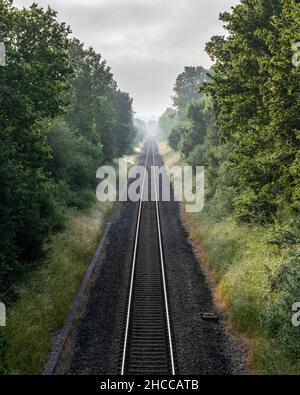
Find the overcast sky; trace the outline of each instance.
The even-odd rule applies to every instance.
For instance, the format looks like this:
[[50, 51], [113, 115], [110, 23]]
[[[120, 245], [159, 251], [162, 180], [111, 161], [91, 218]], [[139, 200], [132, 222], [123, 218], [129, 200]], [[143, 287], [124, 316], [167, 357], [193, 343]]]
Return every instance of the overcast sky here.
[[[74, 35], [88, 46], [92, 46], [101, 53], [111, 67], [120, 88], [129, 92], [134, 99], [134, 108], [138, 116], [159, 116], [171, 102], [172, 89], [176, 78], [186, 65], [200, 65], [207, 67], [211, 65], [210, 60], [204, 50], [205, 44], [213, 34], [223, 34], [222, 24], [218, 19], [219, 12], [229, 10], [231, 6], [239, 2], [238, 0], [34, 0], [41, 6], [49, 5], [58, 12], [59, 19], [68, 23], [71, 27]], [[15, 0], [14, 3], [19, 6], [29, 6], [33, 0]]]

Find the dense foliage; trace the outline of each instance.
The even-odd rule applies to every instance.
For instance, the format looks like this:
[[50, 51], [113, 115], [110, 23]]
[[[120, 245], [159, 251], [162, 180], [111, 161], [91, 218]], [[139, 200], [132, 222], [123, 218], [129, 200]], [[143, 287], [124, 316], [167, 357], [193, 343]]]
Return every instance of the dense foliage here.
[[[199, 97], [191, 97], [187, 102], [185, 93], [177, 85], [187, 78], [177, 80], [175, 88], [176, 123], [169, 134], [169, 145], [180, 152], [187, 162], [194, 165], [204, 165], [206, 173], [206, 200], [204, 212], [198, 216], [214, 236], [204, 236], [215, 268], [222, 276], [232, 264], [232, 272], [223, 278], [231, 314], [242, 328], [266, 339], [270, 355], [260, 349], [260, 363], [267, 372], [299, 371], [299, 329], [291, 325], [292, 305], [299, 301], [300, 245], [300, 80], [300, 68], [292, 60], [295, 48], [299, 46], [300, 23], [300, 3], [294, 0], [243, 0], [230, 12], [219, 15], [229, 34], [212, 38], [205, 48], [214, 62], [208, 81], [202, 81], [194, 86], [193, 93], [198, 87]], [[258, 239], [263, 237], [264, 248], [252, 262], [253, 250], [247, 250], [253, 241], [242, 238], [252, 233], [256, 239], [255, 248], [263, 248]], [[161, 131], [166, 134], [170, 126], [165, 122], [166, 112], [161, 119]], [[274, 245], [281, 260], [277, 263], [273, 251]], [[265, 293], [259, 307], [260, 289]], [[237, 281], [240, 277], [244, 280], [240, 290]], [[239, 254], [239, 245], [247, 249]], [[275, 359], [283, 359], [283, 363], [277, 363]], [[258, 285], [263, 277], [265, 284]], [[263, 263], [269, 259], [268, 265]]]
[[264, 222], [274, 221], [278, 217], [289, 215], [294, 211], [298, 213], [299, 193], [299, 114], [300, 110], [299, 87], [300, 69], [292, 65], [292, 44], [299, 39], [300, 23], [300, 7], [294, 0], [248, 0], [235, 7], [232, 13], [225, 13], [220, 16], [229, 33], [229, 37], [214, 37], [207, 45], [207, 51], [216, 62], [211, 84], [207, 86], [207, 91], [211, 94], [214, 112], [221, 140], [231, 146], [229, 161], [236, 169], [239, 183], [234, 203], [237, 214], [243, 220], [252, 220]]
[[70, 29], [63, 23], [57, 21], [55, 12], [49, 8], [43, 9], [34, 4], [30, 8], [16, 9], [11, 0], [0, 0], [0, 41], [6, 45], [7, 67], [0, 67], [0, 131], [1, 135], [0, 168], [0, 293], [5, 302], [11, 293], [14, 282], [26, 269], [32, 267], [42, 256], [48, 235], [63, 227], [65, 207], [87, 208], [94, 198], [95, 174], [100, 165], [130, 151], [135, 135], [133, 120], [132, 100], [128, 94], [119, 90], [110, 69], [100, 55], [91, 48], [86, 49], [77, 39], [70, 39]]
[[177, 113], [174, 109], [169, 107], [166, 110], [160, 117], [159, 119], [160, 139], [165, 140], [169, 137], [176, 122], [176, 117]]
[[[207, 52], [215, 63], [208, 77], [202, 68], [187, 68], [176, 80], [174, 102], [177, 121], [169, 135], [169, 142], [172, 148], [177, 149], [193, 163], [205, 165], [210, 179], [208, 195], [212, 197], [223, 193], [229, 201], [225, 206], [231, 206], [236, 216], [240, 221], [265, 223], [284, 222], [299, 215], [300, 202], [299, 177], [300, 172], [299, 163], [300, 142], [299, 118], [300, 108], [299, 83], [300, 69], [292, 64], [293, 51], [291, 46], [299, 39], [300, 23], [300, 6], [293, 0], [244, 0], [229, 13], [223, 13], [220, 17], [229, 33], [226, 37], [214, 36], [207, 45]], [[167, 134], [174, 114], [169, 110], [162, 116], [160, 122], [163, 133]], [[195, 78], [196, 69], [199, 77]], [[166, 122], [167, 116], [171, 121]]]
[[137, 143], [141, 143], [144, 139], [146, 137], [147, 131], [147, 126], [145, 121], [138, 118], [135, 118], [134, 121], [134, 125], [136, 129], [136, 137]]
[[178, 76], [174, 88], [173, 104], [176, 109], [168, 108], [160, 118], [159, 122], [161, 138], [169, 138], [170, 146], [174, 149], [178, 148], [182, 151], [183, 155], [187, 156], [192, 147], [202, 142], [205, 132], [206, 127], [202, 113], [203, 102], [204, 94], [200, 91], [199, 87], [208, 81], [208, 71], [201, 67], [185, 67], [185, 71]]

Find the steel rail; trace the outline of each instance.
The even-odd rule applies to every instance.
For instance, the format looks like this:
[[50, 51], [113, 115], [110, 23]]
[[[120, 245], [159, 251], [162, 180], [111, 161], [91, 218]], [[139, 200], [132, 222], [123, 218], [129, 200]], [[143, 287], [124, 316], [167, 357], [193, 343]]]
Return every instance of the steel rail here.
[[133, 257], [132, 264], [131, 277], [129, 295], [127, 314], [125, 333], [124, 343], [123, 354], [122, 360], [121, 375], [124, 375], [127, 351], [127, 345], [129, 328], [131, 309], [133, 289], [134, 282], [135, 268], [137, 255], [137, 251], [139, 235], [142, 208], [144, 188], [147, 170], [147, 166], [149, 157], [150, 143], [148, 143], [147, 156], [146, 155], [145, 167], [142, 184], [141, 193], [139, 204], [137, 223], [135, 238]]
[[[155, 159], [154, 141], [148, 143], [144, 174], [141, 187], [133, 252], [130, 281], [124, 341], [122, 355], [121, 375], [128, 371], [139, 373], [141, 371], [147, 372], [147, 363], [149, 363], [149, 371], [153, 371], [153, 362], [156, 358], [160, 365], [164, 359], [166, 364], [162, 366], [161, 372], [166, 372], [167, 365], [173, 376], [175, 373], [175, 367], [171, 325], [168, 298], [163, 246], [159, 205]], [[156, 274], [146, 287], [145, 295], [144, 292], [143, 278], [143, 274], [141, 278], [141, 270], [145, 270], [143, 266], [143, 261], [138, 261], [139, 241], [141, 226], [142, 209], [144, 198], [145, 183], [150, 150], [150, 145], [152, 152], [154, 175], [153, 179], [154, 183], [155, 201], [155, 217], [153, 217], [157, 227], [158, 243], [157, 260], [157, 269], [153, 268], [154, 272], [157, 270], [160, 272], [160, 280], [154, 280]], [[142, 324], [145, 336], [144, 341], [146, 345], [146, 353], [144, 357], [147, 361], [146, 366], [137, 362], [143, 353], [143, 347], [136, 346], [140, 341], [139, 331], [141, 327], [140, 319], [135, 316], [136, 302], [140, 309], [144, 309], [143, 304], [143, 297], [149, 298], [149, 288], [153, 286], [160, 290], [153, 298], [153, 311], [159, 311], [158, 299], [161, 293], [161, 313], [157, 313], [163, 317], [160, 326], [159, 334], [155, 335], [155, 328], [154, 331], [154, 336], [162, 336], [162, 327], [165, 326], [165, 352], [162, 352], [161, 357], [158, 357], [157, 351], [151, 356], [154, 351], [149, 352], [148, 345], [154, 340], [148, 337], [147, 332], [152, 331]], [[154, 347], [158, 347], [156, 342], [153, 342]], [[149, 303], [145, 311], [149, 311]], [[158, 323], [154, 323], [154, 329]], [[150, 311], [150, 316], [154, 314]], [[139, 335], [138, 340], [135, 336]], [[147, 277], [146, 284], [149, 280]], [[134, 342], [135, 346], [132, 348]]]
[[[161, 268], [163, 281], [163, 285], [165, 304], [166, 315], [169, 341], [170, 355], [172, 371], [172, 375], [175, 375], [175, 369], [174, 356], [172, 338], [169, 310], [166, 281], [165, 271], [165, 267], [162, 241], [160, 221], [159, 204], [157, 189], [156, 168], [155, 166], [154, 175], [154, 179], [155, 199], [156, 207], [157, 225], [159, 241], [160, 256], [161, 264]], [[153, 165], [155, 164], [154, 147], [154, 141], [152, 144], [153, 161]]]

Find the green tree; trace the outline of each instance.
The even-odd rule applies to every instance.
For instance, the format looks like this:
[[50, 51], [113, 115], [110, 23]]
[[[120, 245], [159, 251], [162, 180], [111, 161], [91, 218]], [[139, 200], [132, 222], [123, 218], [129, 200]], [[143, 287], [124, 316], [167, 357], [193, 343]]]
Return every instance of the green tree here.
[[127, 92], [123, 92], [118, 89], [114, 89], [111, 100], [115, 110], [116, 114], [116, 121], [114, 130], [116, 147], [116, 156], [121, 157], [125, 154], [129, 153], [132, 148], [136, 135], [136, 130], [134, 126], [133, 115], [133, 111], [132, 107], [133, 101]]
[[50, 8], [43, 10], [36, 5], [20, 10], [12, 6], [12, 1], [0, 0], [0, 41], [5, 43], [7, 55], [7, 67], [0, 67], [0, 111], [1, 155], [0, 167], [1, 189], [0, 215], [1, 219], [0, 236], [0, 291], [4, 292], [9, 287], [16, 275], [41, 255], [43, 241], [53, 226], [52, 219], [55, 215], [53, 202], [51, 196], [52, 186], [44, 169], [50, 152], [45, 137], [39, 123], [44, 118], [52, 118], [63, 112], [64, 102], [64, 94], [68, 87], [67, 80], [72, 74], [72, 69], [68, 54], [69, 46], [68, 36], [70, 32], [65, 24], [57, 22], [55, 13]]
[[107, 97], [103, 96], [99, 96], [97, 100], [97, 105], [95, 109], [94, 119], [95, 123], [95, 135], [97, 136], [98, 144], [100, 145], [104, 155], [104, 160], [108, 161], [112, 160], [114, 157], [118, 156], [115, 129], [117, 125], [116, 115], [116, 111], [111, 103]]
[[178, 151], [179, 149], [179, 145], [181, 138], [181, 137], [185, 132], [185, 127], [180, 125], [175, 125], [172, 130], [168, 138], [168, 142], [170, 146], [173, 150]]
[[136, 130], [136, 137], [137, 143], [139, 143], [143, 141], [147, 134], [147, 129], [145, 121], [142, 120], [137, 118], [134, 118], [134, 126]]
[[101, 55], [96, 53], [92, 48], [84, 49], [84, 45], [79, 40], [73, 39], [71, 45], [71, 55], [75, 70], [75, 76], [70, 80], [71, 86], [69, 97], [70, 106], [66, 115], [66, 119], [72, 129], [76, 130], [95, 144], [101, 144], [104, 155], [104, 159], [109, 161], [115, 157], [124, 155], [129, 149], [135, 137], [135, 130], [133, 124], [133, 119], [132, 100], [128, 94], [119, 90], [110, 69], [106, 64]]
[[175, 125], [177, 112], [172, 108], [167, 108], [165, 112], [160, 116], [159, 120], [160, 138], [163, 140], [167, 139], [171, 133], [172, 129]]
[[[106, 102], [102, 98], [107, 96], [110, 90], [115, 84], [110, 68], [106, 66], [106, 61], [102, 59], [101, 55], [96, 53], [92, 48], [85, 49], [83, 44], [77, 39], [73, 39], [71, 43], [70, 53], [75, 70], [75, 75], [70, 81], [71, 88], [68, 96], [69, 104], [69, 108], [66, 115], [66, 119], [72, 129], [77, 131], [95, 143], [100, 143], [101, 136], [96, 134], [97, 127], [95, 118], [98, 111], [104, 112], [98, 108], [103, 103], [106, 107]], [[97, 114], [97, 121], [102, 122]]]
[[281, 213], [292, 208], [299, 197], [297, 183], [298, 175], [299, 129], [299, 68], [295, 68], [292, 63], [292, 44], [299, 38], [300, 24], [300, 6], [293, 0], [245, 0], [233, 9], [231, 13], [223, 13], [220, 18], [226, 25], [228, 37], [213, 37], [206, 49], [215, 62], [213, 79], [206, 90], [212, 96], [214, 112], [222, 140], [231, 144], [230, 160], [237, 170], [239, 177], [239, 194], [235, 201], [236, 212], [241, 220], [271, 221]]
[[174, 91], [173, 102], [176, 109], [180, 112], [185, 110], [185, 109], [192, 100], [200, 99], [203, 95], [200, 91], [200, 87], [206, 82], [208, 81], [208, 71], [201, 66], [195, 67], [189, 66], [191, 67], [185, 67], [184, 71], [177, 77], [176, 82], [174, 87]]
[[185, 122], [182, 128], [182, 131], [178, 148], [185, 157], [189, 157], [188, 156], [196, 145], [203, 144], [204, 140], [207, 130], [204, 112], [204, 106], [202, 101], [198, 101], [194, 100], [188, 105], [186, 113]]
[[206, 130], [205, 122], [203, 112], [203, 104], [204, 94], [200, 89], [203, 85], [209, 81], [208, 75], [208, 71], [199, 65], [198, 67], [185, 67], [184, 72], [177, 77], [174, 89], [175, 94], [173, 98], [174, 105], [177, 111], [174, 113], [172, 109], [167, 109], [160, 119], [161, 129], [167, 133], [169, 142], [172, 148], [180, 150], [183, 156], [187, 157], [191, 152], [195, 145], [200, 144], [203, 140]]

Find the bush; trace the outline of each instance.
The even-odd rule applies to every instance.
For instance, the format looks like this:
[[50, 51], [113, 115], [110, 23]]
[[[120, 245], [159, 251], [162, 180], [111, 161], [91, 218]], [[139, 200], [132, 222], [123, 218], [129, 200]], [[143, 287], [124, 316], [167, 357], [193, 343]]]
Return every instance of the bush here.
[[170, 146], [174, 151], [178, 151], [179, 147], [179, 144], [181, 136], [182, 130], [177, 126], [173, 128], [168, 138], [168, 142]]
[[65, 205], [82, 209], [87, 209], [94, 199], [94, 195], [92, 191], [96, 185], [96, 169], [103, 164], [103, 153], [100, 145], [96, 145], [92, 143], [84, 137], [72, 132], [66, 123], [63, 119], [58, 119], [48, 124], [45, 131], [48, 143], [51, 149], [51, 157], [48, 163], [48, 169], [55, 181], [55, 199], [59, 205]]
[[294, 303], [300, 303], [300, 253], [295, 251], [286, 261], [271, 278], [271, 285], [273, 293], [273, 297], [269, 301], [268, 306], [263, 317], [266, 326], [267, 334], [271, 341], [272, 346], [280, 349], [283, 354], [289, 360], [291, 364], [295, 364], [299, 362], [300, 349], [299, 334], [299, 328], [294, 327], [291, 322], [292, 314], [292, 307]]
[[43, 255], [43, 240], [52, 228], [51, 218], [55, 216], [55, 208], [51, 194], [53, 189], [51, 184], [41, 170], [32, 168], [22, 161], [10, 137], [3, 133], [2, 138], [2, 148], [0, 152], [0, 178], [1, 188], [0, 211], [1, 222], [0, 229], [0, 293], [5, 293], [10, 287], [14, 279], [23, 272], [25, 268]]

